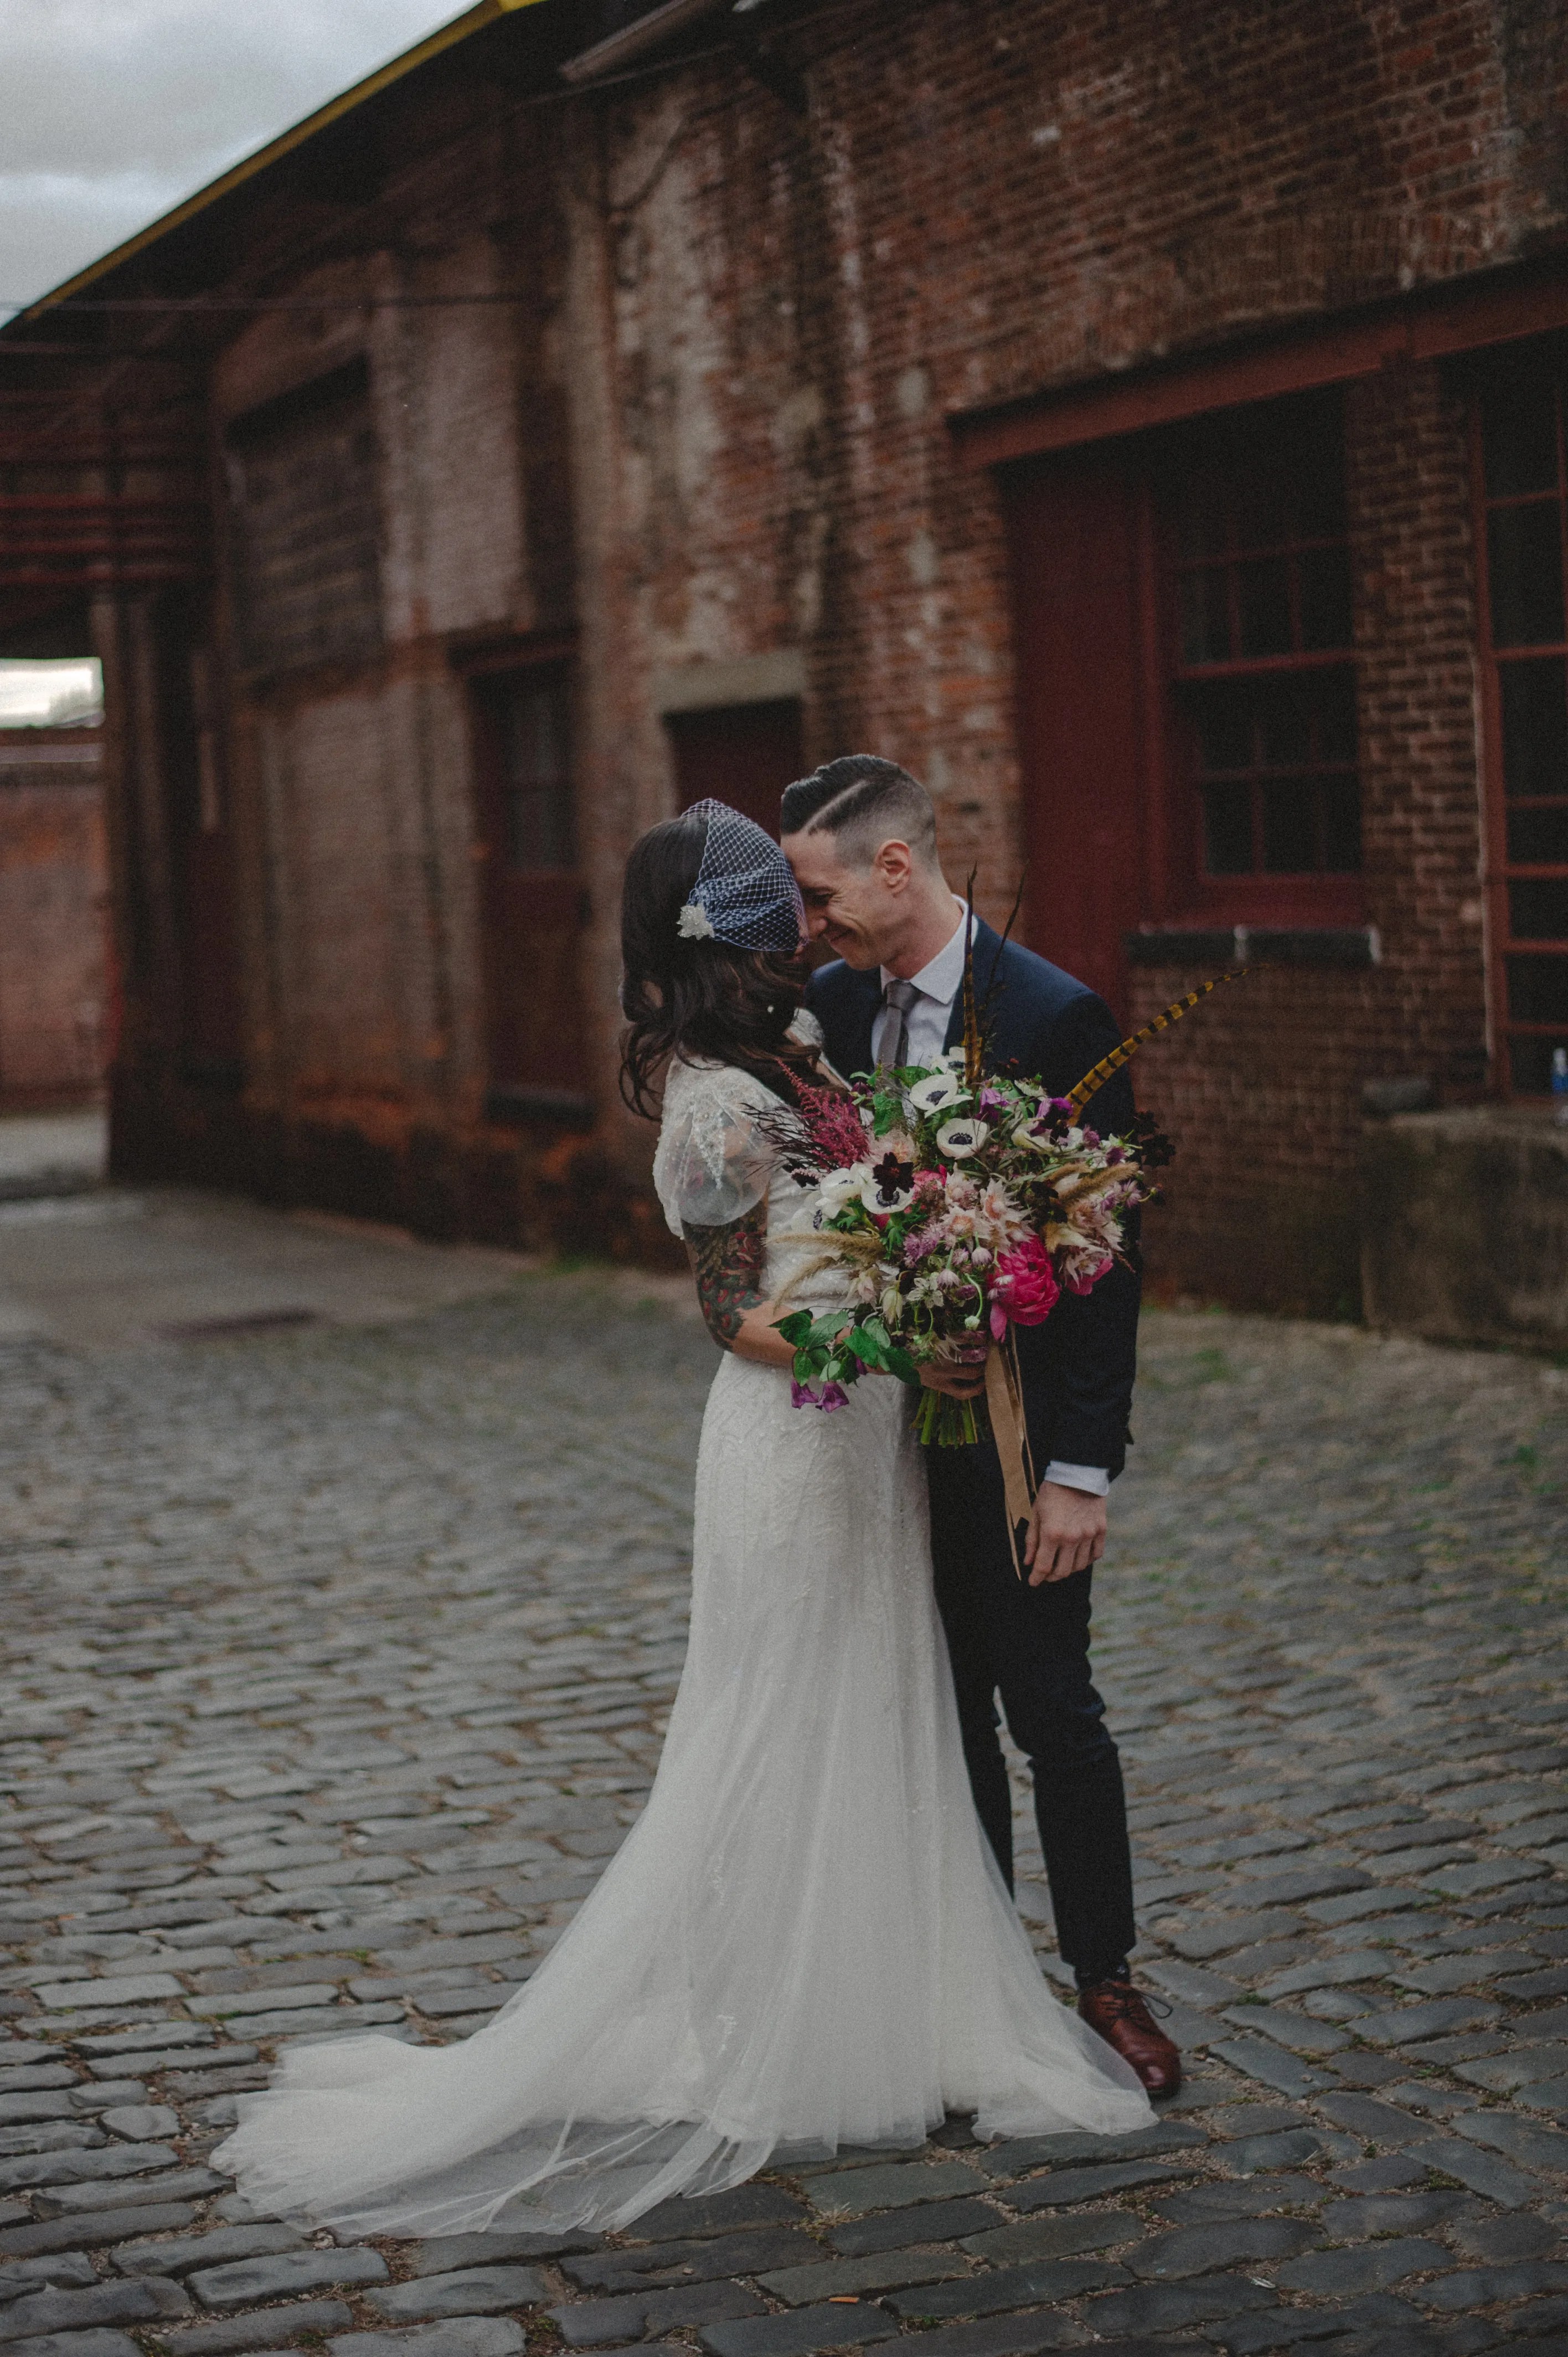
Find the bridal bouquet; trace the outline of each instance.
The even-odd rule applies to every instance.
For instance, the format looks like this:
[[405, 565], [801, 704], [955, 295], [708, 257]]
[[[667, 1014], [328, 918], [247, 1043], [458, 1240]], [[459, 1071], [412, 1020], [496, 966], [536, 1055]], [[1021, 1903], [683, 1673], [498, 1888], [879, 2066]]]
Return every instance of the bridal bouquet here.
[[1015, 1563], [1036, 1486], [1025, 1419], [1015, 1331], [1045, 1321], [1064, 1292], [1088, 1294], [1122, 1256], [1128, 1213], [1158, 1193], [1153, 1173], [1172, 1158], [1170, 1143], [1143, 1116], [1126, 1135], [1103, 1136], [1079, 1117], [1099, 1087], [1148, 1040], [1244, 968], [1202, 984], [1112, 1050], [1064, 1097], [1051, 1096], [1041, 1082], [985, 1070], [985, 1007], [975, 1000], [972, 934], [966, 941], [963, 985], [964, 1043], [930, 1064], [880, 1070], [847, 1091], [800, 1089], [800, 1107], [778, 1131], [784, 1164], [802, 1184], [820, 1187], [821, 1268], [842, 1267], [848, 1279], [844, 1302], [825, 1313], [801, 1308], [775, 1322], [794, 1351], [793, 1403], [830, 1411], [846, 1405], [849, 1387], [867, 1370], [883, 1370], [921, 1389], [915, 1427], [923, 1442], [966, 1446], [981, 1436], [974, 1404], [920, 1384], [921, 1364], [984, 1365], [985, 1402], [1003, 1470]]
[[[1015, 1327], [1041, 1324], [1065, 1291], [1087, 1294], [1122, 1254], [1127, 1212], [1155, 1193], [1152, 1172], [1170, 1151], [1144, 1124], [1133, 1135], [1107, 1138], [1080, 1122], [1071, 1098], [1054, 1098], [1036, 1082], [995, 1075], [967, 1077], [964, 1049], [953, 1049], [934, 1064], [885, 1071], [843, 1094], [804, 1089], [799, 1131], [784, 1146], [786, 1164], [802, 1183], [818, 1184], [826, 1265], [841, 1263], [849, 1277], [845, 1304], [821, 1315], [802, 1308], [777, 1322], [795, 1349], [794, 1403], [831, 1410], [845, 1405], [848, 1387], [868, 1369], [882, 1369], [918, 1386], [920, 1364], [978, 1362]], [[955, 1445], [974, 1442], [979, 1430], [973, 1404], [923, 1387], [916, 1424], [922, 1441]]]

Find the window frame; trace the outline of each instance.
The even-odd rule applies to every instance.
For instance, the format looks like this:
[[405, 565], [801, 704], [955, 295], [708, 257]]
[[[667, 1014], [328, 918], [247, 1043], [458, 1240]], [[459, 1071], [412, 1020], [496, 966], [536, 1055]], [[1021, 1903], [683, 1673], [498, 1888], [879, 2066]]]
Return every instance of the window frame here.
[[[1185, 574], [1222, 563], [1229, 576], [1264, 551], [1228, 549], [1203, 559], [1184, 555], [1180, 548], [1176, 482], [1192, 470], [1194, 452], [1227, 430], [1300, 403], [1301, 395], [1283, 399], [1207, 416], [1161, 436], [1144, 473], [1145, 673], [1159, 722], [1157, 788], [1164, 811], [1161, 899], [1177, 921], [1187, 919], [1210, 926], [1339, 927], [1366, 921], [1365, 837], [1360, 866], [1354, 869], [1213, 874], [1208, 870], [1202, 775], [1195, 757], [1197, 694], [1205, 687], [1332, 673], [1348, 681], [1357, 716], [1356, 778], [1363, 829], [1365, 810], [1359, 720], [1360, 673], [1355, 633], [1356, 583], [1348, 522], [1341, 541], [1350, 559], [1351, 640], [1344, 648], [1307, 648], [1196, 664], [1184, 659], [1182, 584]], [[1295, 556], [1304, 548], [1341, 544], [1340, 535], [1307, 533], [1269, 545], [1270, 552]], [[1282, 446], [1292, 428], [1288, 413], [1276, 420]], [[1293, 628], [1300, 625], [1293, 566]], [[1337, 392], [1306, 398], [1343, 400]]]
[[[1568, 1023], [1540, 1023], [1514, 1018], [1509, 1012], [1508, 959], [1519, 955], [1568, 956], [1568, 938], [1513, 939], [1509, 887], [1517, 881], [1547, 880], [1568, 883], [1568, 862], [1514, 862], [1509, 854], [1509, 799], [1504, 762], [1502, 669], [1507, 662], [1559, 658], [1568, 666], [1568, 619], [1561, 641], [1522, 644], [1499, 650], [1494, 642], [1488, 523], [1493, 508], [1529, 503], [1530, 494], [1487, 495], [1483, 412], [1487, 395], [1503, 381], [1496, 372], [1474, 389], [1469, 404], [1469, 454], [1477, 611], [1476, 640], [1479, 689], [1480, 780], [1483, 829], [1481, 886], [1486, 914], [1486, 966], [1493, 1090], [1500, 1097], [1522, 1103], [1549, 1103], [1551, 1092], [1515, 1087], [1511, 1045], [1515, 1038], [1546, 1038], [1553, 1044], [1568, 1044]], [[1510, 354], [1515, 363], [1546, 377], [1554, 386], [1557, 404], [1559, 544], [1566, 599], [1568, 591], [1568, 351], [1560, 348], [1537, 359]]]
[[[585, 806], [581, 789], [582, 681], [575, 632], [479, 641], [452, 650], [453, 667], [465, 684], [471, 765], [473, 833], [469, 855], [475, 867], [485, 1011], [486, 1118], [507, 1125], [544, 1120], [579, 1128], [594, 1117], [585, 962], [591, 913], [586, 880]], [[510, 683], [548, 679], [559, 684], [564, 708], [575, 864], [571, 869], [518, 866], [506, 856], [510, 832], [502, 734], [497, 707]], [[540, 981], [556, 991], [555, 1019], [544, 1056], [516, 1021], [511, 989], [519, 943], [532, 941], [542, 928], [557, 936], [557, 954], [535, 968]]]

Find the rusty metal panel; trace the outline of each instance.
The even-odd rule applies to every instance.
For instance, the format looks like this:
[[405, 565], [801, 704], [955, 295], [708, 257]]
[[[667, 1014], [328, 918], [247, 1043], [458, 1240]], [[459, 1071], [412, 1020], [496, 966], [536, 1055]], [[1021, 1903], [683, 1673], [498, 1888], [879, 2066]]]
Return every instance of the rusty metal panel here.
[[357, 362], [233, 422], [225, 436], [235, 566], [235, 600], [243, 664], [252, 673], [275, 675], [326, 664], [360, 664], [378, 653], [382, 642], [377, 455], [366, 367]]

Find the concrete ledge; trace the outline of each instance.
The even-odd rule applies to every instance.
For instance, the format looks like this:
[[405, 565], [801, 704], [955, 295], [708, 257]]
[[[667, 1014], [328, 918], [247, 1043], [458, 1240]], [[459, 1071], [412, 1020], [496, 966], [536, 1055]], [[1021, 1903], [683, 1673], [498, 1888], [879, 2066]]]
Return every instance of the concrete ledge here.
[[1362, 1265], [1365, 1314], [1372, 1325], [1437, 1340], [1560, 1348], [1568, 1343], [1568, 1129], [1555, 1126], [1546, 1107], [1474, 1106], [1444, 1112], [1399, 1115], [1366, 1126], [1361, 1153]]
[[1171, 965], [1192, 966], [1269, 964], [1360, 969], [1380, 963], [1380, 945], [1376, 927], [1326, 927], [1283, 928], [1238, 926], [1232, 929], [1171, 927], [1135, 931], [1123, 937], [1129, 963], [1144, 966]]
[[800, 649], [782, 649], [759, 655], [661, 669], [654, 673], [654, 706], [661, 716], [689, 711], [708, 710], [803, 697], [806, 683], [804, 658]]

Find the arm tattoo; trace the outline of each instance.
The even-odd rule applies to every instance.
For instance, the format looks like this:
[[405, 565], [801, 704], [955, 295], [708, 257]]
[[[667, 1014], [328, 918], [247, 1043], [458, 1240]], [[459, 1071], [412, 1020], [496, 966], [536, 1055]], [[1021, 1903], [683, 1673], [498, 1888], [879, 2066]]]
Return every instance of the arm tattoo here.
[[767, 1233], [767, 1199], [736, 1222], [717, 1227], [684, 1225], [682, 1232], [696, 1280], [700, 1306], [711, 1334], [723, 1350], [732, 1349], [746, 1315], [763, 1301], [762, 1279]]

